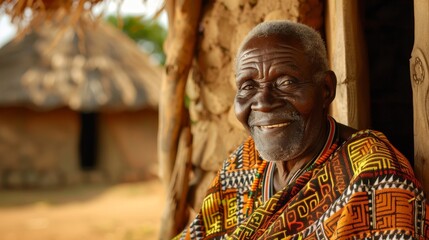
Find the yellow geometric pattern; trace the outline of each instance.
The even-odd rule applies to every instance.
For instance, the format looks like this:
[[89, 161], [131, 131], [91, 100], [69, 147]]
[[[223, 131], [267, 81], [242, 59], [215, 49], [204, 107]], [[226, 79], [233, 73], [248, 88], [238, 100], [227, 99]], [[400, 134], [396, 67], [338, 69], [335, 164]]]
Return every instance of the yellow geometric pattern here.
[[420, 184], [415, 178], [408, 160], [388, 142], [383, 133], [367, 130], [356, 133], [344, 143], [338, 143], [338, 147], [330, 157], [314, 166], [265, 202], [260, 201], [262, 185], [259, 186], [254, 207], [248, 213], [245, 206], [249, 196], [249, 191], [260, 159], [254, 147], [253, 139], [249, 139], [231, 155], [222, 168], [208, 192], [201, 210], [191, 225], [176, 237], [180, 239], [204, 239], [208, 238], [227, 239], [372, 239], [429, 239], [429, 208]]
[[207, 229], [207, 234], [212, 234], [218, 232], [222, 229], [221, 224], [221, 218], [220, 209], [221, 203], [220, 205], [218, 201], [220, 200], [218, 191], [216, 193], [209, 195], [204, 199], [202, 209], [202, 216], [204, 216], [203, 220], [205, 229]]

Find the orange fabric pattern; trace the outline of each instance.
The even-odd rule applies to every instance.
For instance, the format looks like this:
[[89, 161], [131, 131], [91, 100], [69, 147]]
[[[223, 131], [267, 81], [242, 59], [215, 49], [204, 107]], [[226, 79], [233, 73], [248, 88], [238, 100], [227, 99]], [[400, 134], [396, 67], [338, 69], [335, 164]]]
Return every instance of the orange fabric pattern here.
[[200, 212], [190, 226], [175, 238], [180, 239], [381, 239], [429, 239], [429, 209], [420, 184], [415, 178], [408, 160], [392, 146], [383, 134], [377, 131], [365, 130], [357, 133], [343, 143], [338, 143], [329, 157], [319, 161], [312, 168], [301, 175], [292, 183], [263, 202], [261, 197], [262, 185], [259, 186], [252, 209], [248, 213], [245, 206], [249, 198], [249, 192], [257, 170], [264, 160], [259, 157], [251, 138], [238, 148], [225, 162], [209, 189]]

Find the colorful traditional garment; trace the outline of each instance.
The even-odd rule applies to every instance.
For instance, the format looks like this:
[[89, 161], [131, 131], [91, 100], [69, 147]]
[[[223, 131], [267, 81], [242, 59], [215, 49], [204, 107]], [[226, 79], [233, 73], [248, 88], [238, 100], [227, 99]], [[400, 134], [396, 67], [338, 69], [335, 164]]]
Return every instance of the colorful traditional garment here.
[[[201, 210], [189, 227], [175, 238], [182, 239], [429, 239], [429, 208], [420, 184], [414, 176], [412, 168], [406, 158], [390, 144], [386, 137], [380, 132], [368, 130], [357, 132], [344, 142], [340, 144], [335, 122], [330, 118], [330, 133], [325, 146], [317, 158], [310, 162], [288, 186], [276, 193], [272, 192], [272, 176], [274, 164], [268, 163], [260, 158], [251, 137], [239, 147], [225, 162], [209, 189]], [[252, 184], [257, 184], [257, 192], [251, 192]]]

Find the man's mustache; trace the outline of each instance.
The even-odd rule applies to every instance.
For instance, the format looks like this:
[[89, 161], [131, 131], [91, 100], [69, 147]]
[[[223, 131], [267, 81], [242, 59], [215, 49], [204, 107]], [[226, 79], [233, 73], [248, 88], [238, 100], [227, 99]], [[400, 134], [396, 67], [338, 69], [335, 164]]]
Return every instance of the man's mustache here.
[[251, 111], [248, 118], [248, 122], [249, 126], [260, 125], [271, 124], [290, 121], [295, 121], [299, 119], [299, 113], [296, 111], [284, 110], [283, 108], [283, 110], [271, 112], [269, 112]]

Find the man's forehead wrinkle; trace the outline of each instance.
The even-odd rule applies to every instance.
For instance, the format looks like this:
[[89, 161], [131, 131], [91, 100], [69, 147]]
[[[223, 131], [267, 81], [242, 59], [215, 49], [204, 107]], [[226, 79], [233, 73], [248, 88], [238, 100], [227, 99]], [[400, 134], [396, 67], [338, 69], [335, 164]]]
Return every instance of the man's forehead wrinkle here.
[[243, 49], [240, 55], [239, 59], [244, 59], [248, 58], [251, 54], [252, 53], [259, 50], [258, 48], [251, 48], [247, 49]]
[[241, 61], [240, 60], [239, 68], [237, 69], [242, 70], [252, 70], [256, 68], [257, 68], [258, 61], [257, 61], [252, 58], [248, 58], [246, 59], [245, 59]]
[[259, 50], [259, 48], [251, 47], [253, 48], [246, 48], [242, 49], [242, 55], [245, 55], [253, 52]]
[[[247, 65], [254, 64], [260, 62], [257, 59], [260, 55], [257, 56], [246, 56], [240, 59], [240, 64], [243, 65]], [[256, 57], [256, 60], [255, 58]]]
[[259, 61], [255, 60], [254, 58], [248, 57], [247, 58], [241, 59], [239, 64], [238, 67], [238, 71], [257, 71]]
[[[264, 71], [272, 72], [272, 67], [278, 68], [279, 67], [286, 67], [294, 71], [299, 71], [299, 67], [297, 55], [303, 55], [304, 51], [299, 47], [294, 47], [293, 45], [279, 42], [281, 43], [276, 43], [270, 46], [263, 45], [262, 47], [249, 46], [242, 49], [240, 56], [238, 60], [238, 66], [237, 71], [248, 71], [252, 70], [266, 72]], [[259, 65], [264, 62], [269, 63], [270, 66], [265, 66], [265, 64]], [[242, 74], [237, 74], [237, 76], [242, 76]], [[277, 69], [273, 69], [275, 71]]]
[[[291, 52], [289, 51], [277, 51], [275, 52], [270, 52], [252, 55], [246, 55], [241, 58], [240, 59], [240, 63], [243, 64], [256, 63], [262, 60], [263, 62], [266, 61], [271, 61], [275, 59], [284, 59], [292, 61], [295, 61], [295, 57], [291, 55]], [[272, 53], [277, 53], [275, 54], [270, 54]]]
[[263, 59], [262, 61], [274, 61], [272, 60], [285, 61], [296, 62], [296, 58], [292, 56], [289, 54], [277, 54], [275, 55], [266, 55]]
[[280, 61], [273, 63], [271, 67], [279, 67], [279, 66], [281, 67], [285, 65], [293, 69], [293, 70], [297, 71], [299, 70], [299, 66], [297, 65], [295, 60], [293, 59], [286, 59], [282, 61]]
[[248, 66], [244, 66], [240, 67], [237, 73], [237, 76], [243, 75], [247, 75], [253, 72], [257, 72], [258, 71], [254, 68], [256, 67]]
[[[264, 62], [269, 62], [273, 60], [278, 60], [272, 62], [271, 67], [278, 67], [284, 65], [290, 67], [294, 70], [298, 70], [299, 68], [297, 64], [297, 61], [294, 57], [289, 54], [282, 54], [280, 55], [272, 56], [274, 55], [268, 55], [261, 61]], [[257, 64], [259, 63], [259, 61], [254, 59], [255, 58], [246, 58], [248, 59], [241, 60], [239, 70], [244, 70], [255, 69]]]
[[240, 63], [243, 64], [247, 64], [256, 63], [259, 61], [255, 60], [259, 58], [264, 55], [262, 54], [244, 54], [240, 59]]
[[[270, 53], [274, 51], [290, 51], [290, 50], [294, 51], [303, 52], [303, 50], [298, 47], [298, 48], [290, 44], [281, 43], [277, 43], [273, 46], [269, 48], [264, 48], [264, 52], [267, 53], [267, 52]], [[244, 47], [241, 52], [241, 57], [243, 57], [256, 51], [259, 51], [263, 49], [259, 47], [250, 47], [248, 48]]]
[[275, 53], [281, 57], [282, 56], [286, 54], [289, 55], [294, 53], [295, 54], [299, 54], [303, 53], [303, 51], [290, 45], [282, 44], [278, 44], [279, 47], [263, 48], [258, 48], [244, 49], [242, 52], [240, 56], [240, 60], [243, 61], [250, 58], [254, 58], [270, 56], [274, 53]]
[[291, 47], [289, 45], [285, 45], [285, 47], [279, 47], [263, 48], [265, 49], [259, 48], [253, 48], [248, 50], [244, 50], [241, 54], [240, 58], [246, 58], [255, 56], [259, 56], [268, 54], [277, 53], [303, 53], [303, 51], [297, 48]]

